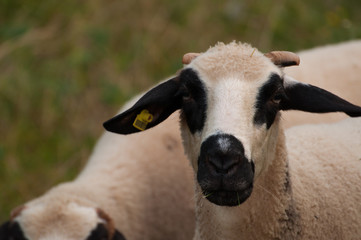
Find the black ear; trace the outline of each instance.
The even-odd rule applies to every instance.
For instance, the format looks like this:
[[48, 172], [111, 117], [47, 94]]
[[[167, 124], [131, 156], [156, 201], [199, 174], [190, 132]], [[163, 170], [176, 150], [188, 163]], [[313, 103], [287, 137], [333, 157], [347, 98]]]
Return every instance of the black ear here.
[[113, 236], [112, 240], [126, 240], [126, 238], [122, 235], [124, 234], [122, 234], [117, 230], [116, 230]]
[[176, 110], [181, 108], [181, 103], [180, 84], [178, 76], [160, 84], [149, 91], [136, 102], [134, 106], [122, 113], [105, 122], [103, 125], [105, 129], [111, 132], [122, 134], [129, 134], [151, 128], [163, 121]]
[[0, 226], [0, 240], [9, 240], [11, 239], [10, 232], [10, 227], [11, 223], [12, 222], [8, 221], [4, 223]]
[[339, 112], [343, 112], [352, 117], [356, 117], [361, 116], [361, 107], [355, 105], [323, 89], [307, 84], [302, 83], [288, 76], [285, 76], [284, 81], [284, 87], [287, 97], [281, 100], [280, 105], [280, 110], [299, 110], [309, 112], [318, 113]]

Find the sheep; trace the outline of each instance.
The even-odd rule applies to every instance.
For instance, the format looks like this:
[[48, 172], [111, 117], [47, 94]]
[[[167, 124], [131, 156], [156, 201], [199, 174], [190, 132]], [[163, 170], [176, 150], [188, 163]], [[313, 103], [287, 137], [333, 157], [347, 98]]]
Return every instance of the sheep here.
[[[355, 40], [351, 41], [314, 48], [309, 50], [301, 51], [297, 53], [302, 60], [300, 66], [285, 69], [284, 73], [298, 80], [327, 89], [337, 95], [341, 95], [350, 101], [358, 105], [361, 105], [361, 95], [358, 88], [354, 86], [360, 86], [361, 82], [360, 76], [361, 74], [361, 63], [360, 59], [361, 55], [361, 40]], [[285, 128], [306, 123], [315, 123], [336, 122], [346, 117], [343, 113], [314, 114], [306, 112], [296, 111], [288, 111], [282, 115]]]
[[[194, 171], [196, 207], [196, 229], [194, 239], [354, 239], [361, 236], [361, 163], [360, 158], [361, 140], [361, 131], [360, 118], [333, 125], [294, 127], [285, 138], [280, 111], [298, 110], [316, 113], [335, 112], [343, 112], [352, 117], [361, 116], [361, 107], [352, 104], [325, 90], [308, 84], [302, 83], [283, 73], [283, 67], [299, 64], [299, 60], [295, 54], [287, 52], [274, 52], [264, 55], [247, 44], [233, 42], [229, 44], [219, 43], [201, 55], [185, 55], [186, 66], [173, 78], [148, 91], [140, 100], [127, 110], [105, 122], [104, 126], [107, 131], [122, 134], [130, 134], [150, 129], [163, 121], [173, 112], [180, 109], [180, 125], [184, 148]], [[145, 110], [151, 117], [141, 130], [133, 126]]]
[[29, 240], [62, 239], [72, 240], [111, 239], [116, 240], [125, 239], [190, 239], [194, 233], [195, 219], [194, 215], [193, 188], [192, 172], [182, 146], [178, 124], [178, 114], [174, 115], [166, 120], [163, 127], [155, 128], [151, 131], [129, 137], [119, 137], [110, 133], [105, 133], [98, 142], [96, 147], [86, 166], [74, 181], [60, 184], [38, 198], [28, 202], [13, 211], [11, 215], [11, 219], [0, 227], [0, 239], [25, 239]]

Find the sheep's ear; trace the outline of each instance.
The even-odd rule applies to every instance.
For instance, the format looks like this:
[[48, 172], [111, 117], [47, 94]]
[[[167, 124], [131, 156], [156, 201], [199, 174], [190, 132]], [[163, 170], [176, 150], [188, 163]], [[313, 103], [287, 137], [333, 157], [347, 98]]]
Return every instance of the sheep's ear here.
[[10, 237], [10, 227], [11, 223], [12, 222], [8, 221], [4, 223], [0, 226], [0, 239], [3, 240], [8, 240], [12, 239]]
[[308, 84], [302, 83], [288, 76], [284, 76], [284, 87], [287, 97], [281, 101], [280, 106], [280, 110], [299, 110], [309, 112], [318, 113], [339, 112], [343, 112], [352, 117], [356, 117], [361, 116], [361, 107], [354, 105], [343, 99], [323, 89]]
[[178, 76], [160, 84], [149, 91], [136, 102], [134, 106], [122, 113], [105, 122], [103, 125], [105, 129], [111, 132], [122, 134], [130, 134], [151, 128], [157, 125], [164, 120], [175, 111], [181, 107], [181, 97], [179, 89], [180, 85], [178, 78]]

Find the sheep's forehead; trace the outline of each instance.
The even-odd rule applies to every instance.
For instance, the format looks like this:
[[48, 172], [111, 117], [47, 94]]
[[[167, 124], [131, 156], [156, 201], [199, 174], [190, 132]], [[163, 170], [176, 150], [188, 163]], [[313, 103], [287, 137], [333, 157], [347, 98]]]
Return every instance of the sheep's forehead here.
[[25, 235], [29, 239], [62, 239], [65, 237], [68, 239], [85, 239], [100, 221], [94, 208], [82, 206], [74, 203], [70, 203], [61, 207], [59, 206], [51, 207], [44, 205], [28, 206], [16, 220], [20, 223], [22, 229]]
[[281, 70], [277, 67], [266, 57], [256, 49], [247, 44], [237, 43], [234, 42], [227, 45], [220, 43], [194, 59], [188, 67], [194, 69], [201, 81], [205, 84], [207, 95], [207, 116], [202, 135], [204, 139], [213, 134], [219, 131], [233, 135], [241, 141], [245, 149], [246, 156], [251, 157], [252, 143], [254, 139], [253, 133], [255, 132], [254, 117], [256, 111], [255, 106], [260, 89], [270, 78], [273, 73], [282, 76]]
[[204, 130], [204, 139], [220, 131], [220, 132], [234, 135], [237, 139], [241, 141], [245, 149], [245, 153], [247, 157], [251, 158], [251, 144], [252, 134], [253, 122], [253, 117], [255, 113], [254, 105], [257, 97], [258, 89], [261, 85], [261, 81], [255, 82], [243, 82], [236, 79], [229, 78], [227, 81], [222, 81], [218, 82], [212, 91], [209, 92], [208, 102], [207, 119]]
[[255, 48], [254, 48], [247, 44], [231, 42], [233, 43], [227, 44], [219, 43], [195, 59], [193, 61], [190, 66], [198, 72], [201, 78], [209, 82], [216, 82], [230, 78], [234, 79], [236, 78], [243, 81], [257, 81], [260, 79], [266, 79], [270, 72], [281, 72], [271, 61]]

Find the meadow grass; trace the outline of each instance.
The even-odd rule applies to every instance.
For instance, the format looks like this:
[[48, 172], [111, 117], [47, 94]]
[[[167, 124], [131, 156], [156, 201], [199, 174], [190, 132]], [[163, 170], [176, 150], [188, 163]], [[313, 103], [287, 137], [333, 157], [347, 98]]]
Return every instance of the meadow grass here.
[[194, 51], [204, 51], [218, 41], [229, 42], [233, 40], [248, 42], [262, 51], [279, 50], [295, 51], [316, 46], [353, 39], [361, 37], [361, 0], [293, 1], [279, 0], [271, 1], [261, 0], [229, 1], [201, 0], [197, 1], [135, 0], [110, 1], [92, 0], [82, 1], [62, 0], [33, 1], [19, 0], [1, 0], [0, 5], [0, 193], [0, 223], [8, 218], [11, 209], [41, 194], [55, 184], [73, 179], [85, 164], [97, 139], [103, 131], [102, 122], [110, 118], [125, 101], [135, 94], [174, 73], [182, 67], [181, 58], [184, 53]]

